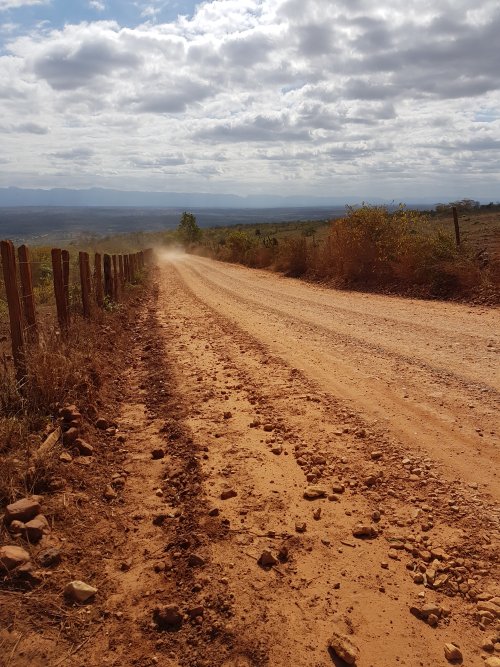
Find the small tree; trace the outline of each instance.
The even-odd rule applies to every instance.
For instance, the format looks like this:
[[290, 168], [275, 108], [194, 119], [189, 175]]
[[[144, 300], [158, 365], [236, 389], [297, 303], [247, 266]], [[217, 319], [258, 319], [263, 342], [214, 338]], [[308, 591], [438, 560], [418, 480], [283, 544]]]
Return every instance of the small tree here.
[[177, 229], [177, 232], [182, 243], [186, 246], [191, 245], [200, 241], [202, 234], [202, 232], [196, 221], [196, 217], [192, 213], [184, 212], [181, 217], [181, 219]]

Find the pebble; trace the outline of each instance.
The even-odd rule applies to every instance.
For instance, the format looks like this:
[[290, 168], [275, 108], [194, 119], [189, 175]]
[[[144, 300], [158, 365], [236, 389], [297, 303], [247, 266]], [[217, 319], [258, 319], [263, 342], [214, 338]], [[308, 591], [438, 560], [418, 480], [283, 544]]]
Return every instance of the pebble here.
[[378, 534], [377, 529], [367, 524], [363, 524], [359, 523], [353, 528], [352, 533], [354, 537], [361, 538], [376, 538]]
[[36, 543], [42, 539], [43, 535], [50, 532], [50, 528], [47, 520], [45, 516], [40, 514], [30, 521], [25, 524], [24, 529], [24, 533], [26, 538], [29, 542]]
[[500, 667], [500, 657], [495, 656], [491, 656], [486, 659], [484, 663], [484, 667]]
[[278, 560], [274, 557], [270, 551], [266, 550], [262, 552], [262, 553], [258, 560], [258, 564], [262, 567], [271, 567], [278, 564]]
[[204, 565], [205, 565], [205, 559], [201, 556], [195, 553], [191, 553], [188, 558], [188, 565], [191, 567], [200, 567]]
[[461, 651], [455, 644], [451, 643], [445, 643], [444, 648], [445, 658], [452, 663], [460, 662], [464, 659]]
[[371, 458], [374, 460], [378, 460], [382, 458], [383, 454], [383, 452], [381, 451], [374, 451], [372, 452], [371, 453]]
[[334, 630], [329, 641], [329, 648], [342, 660], [349, 665], [353, 665], [355, 664], [359, 654], [359, 650], [353, 643], [349, 637], [336, 630]]
[[19, 567], [30, 562], [30, 554], [24, 549], [14, 545], [0, 546], [0, 571], [4, 570], [5, 571], [10, 572]]
[[81, 438], [77, 438], [74, 443], [78, 450], [81, 456], [92, 456], [94, 452], [93, 446], [88, 443]]
[[238, 495], [236, 490], [232, 488], [227, 488], [222, 491], [220, 495], [221, 500], [225, 500], [230, 499], [237, 496]]
[[317, 521], [321, 518], [321, 509], [319, 506], [313, 513], [313, 519]]
[[305, 499], [312, 500], [321, 498], [326, 497], [327, 493], [326, 489], [324, 487], [316, 486], [308, 486], [304, 492], [303, 496]]
[[97, 589], [84, 582], [77, 580], [71, 582], [65, 587], [64, 594], [71, 599], [78, 602], [84, 602], [88, 600], [92, 597], [97, 593]]
[[106, 500], [111, 500], [116, 499], [118, 494], [116, 492], [112, 487], [113, 486], [108, 485], [105, 490], [103, 495]]
[[41, 567], [49, 567], [57, 564], [61, 562], [61, 554], [58, 548], [49, 548], [39, 554], [37, 559]]
[[25, 498], [7, 506], [4, 518], [6, 525], [8, 525], [14, 520], [18, 520], [24, 522], [31, 520], [41, 513], [41, 508], [40, 504], [37, 500], [30, 498]]
[[157, 607], [153, 613], [153, 618], [160, 630], [172, 629], [178, 629], [182, 624], [183, 619], [178, 606], [174, 604], [170, 604], [161, 608]]
[[164, 450], [160, 448], [156, 448], [151, 451], [151, 456], [153, 460], [159, 460], [164, 458], [165, 454]]
[[96, 429], [97, 428], [101, 430], [106, 430], [109, 426], [109, 425], [108, 421], [104, 418], [98, 418], [95, 422]]
[[297, 533], [302, 533], [306, 532], [306, 523], [304, 522], [297, 522], [295, 525], [295, 529]]

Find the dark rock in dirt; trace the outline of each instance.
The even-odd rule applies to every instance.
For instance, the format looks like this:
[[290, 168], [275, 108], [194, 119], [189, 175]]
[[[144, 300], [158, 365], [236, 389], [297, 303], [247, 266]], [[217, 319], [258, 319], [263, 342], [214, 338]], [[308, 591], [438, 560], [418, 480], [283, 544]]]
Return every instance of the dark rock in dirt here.
[[45, 516], [40, 514], [30, 521], [25, 523], [24, 534], [27, 540], [32, 543], [35, 543], [41, 540], [44, 534], [50, 532], [50, 528], [47, 520]]
[[81, 456], [92, 456], [94, 451], [93, 446], [88, 443], [81, 438], [77, 438], [74, 443], [78, 450]]
[[215, 507], [214, 507], [210, 509], [208, 513], [209, 516], [214, 517], [219, 516], [220, 512], [219, 508]]
[[295, 527], [296, 532], [301, 533], [307, 532], [306, 531], [306, 523], [304, 522], [296, 522]]
[[96, 428], [100, 429], [101, 430], [105, 430], [109, 428], [109, 423], [106, 419], [101, 417], [96, 420], [95, 423]]
[[188, 558], [188, 565], [191, 567], [200, 567], [204, 565], [205, 565], [205, 559], [199, 555], [195, 553], [191, 553]]
[[39, 554], [37, 560], [41, 567], [48, 567], [59, 564], [61, 561], [61, 554], [58, 548], [49, 548]]
[[178, 606], [174, 604], [170, 604], [163, 607], [157, 607], [153, 613], [153, 619], [159, 630], [178, 630], [182, 625], [183, 618]]
[[278, 564], [278, 560], [270, 553], [272, 552], [265, 550], [261, 555], [258, 561], [259, 565], [264, 568], [271, 567]]
[[62, 441], [64, 446], [69, 447], [73, 445], [78, 437], [79, 431], [77, 428], [71, 427], [63, 434]]
[[155, 460], [159, 460], [164, 458], [165, 454], [164, 450], [160, 448], [157, 448], [152, 450], [151, 455], [152, 459]]
[[227, 488], [229, 489], [225, 489], [222, 491], [220, 496], [221, 500], [225, 500], [230, 499], [237, 496], [237, 491], [232, 488]]

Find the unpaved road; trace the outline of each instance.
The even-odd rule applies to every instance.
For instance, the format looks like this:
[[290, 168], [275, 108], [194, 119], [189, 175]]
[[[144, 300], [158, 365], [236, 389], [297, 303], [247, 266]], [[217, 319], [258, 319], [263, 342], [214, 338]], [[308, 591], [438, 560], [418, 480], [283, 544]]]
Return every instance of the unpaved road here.
[[177, 259], [173, 265], [186, 288], [215, 313], [238, 326], [291, 366], [297, 368], [321, 390], [342, 400], [370, 420], [376, 420], [408, 448], [408, 452], [422, 451], [443, 463], [448, 473], [460, 479], [478, 483], [498, 498], [500, 491], [498, 472], [500, 465], [498, 429], [500, 377], [500, 314], [498, 310], [329, 290], [271, 274], [190, 256]]
[[[444, 643], [459, 644], [465, 667], [484, 667], [486, 658], [500, 655], [500, 611], [497, 407], [498, 403], [498, 311], [333, 291], [271, 274], [188, 256], [164, 257], [152, 293], [129, 331], [130, 348], [123, 352], [123, 376], [116, 380], [120, 408], [114, 407], [120, 442], [109, 439], [95, 448], [103, 475], [126, 479], [103, 510], [101, 481], [80, 512], [90, 543], [72, 561], [72, 570], [55, 576], [85, 579], [100, 589], [93, 604], [62, 609], [66, 629], [76, 627], [70, 644], [34, 628], [24, 630], [19, 619], [16, 633], [0, 640], [7, 667], [248, 667], [342, 667], [343, 662], [327, 649], [334, 628], [349, 637], [358, 649], [357, 667], [446, 667]], [[174, 627], [159, 621], [166, 605], [173, 605], [183, 621]], [[434, 606], [433, 627], [417, 615], [427, 603]], [[274, 567], [262, 568], [257, 561], [265, 550], [277, 559]], [[358, 523], [373, 532], [370, 540], [354, 536]], [[303, 493], [317, 486], [322, 497], [309, 501]], [[59, 591], [52, 591], [53, 606], [61, 604]], [[152, 456], [154, 449], [164, 449], [165, 457]], [[65, 505], [77, 494], [68, 492], [63, 498]]]

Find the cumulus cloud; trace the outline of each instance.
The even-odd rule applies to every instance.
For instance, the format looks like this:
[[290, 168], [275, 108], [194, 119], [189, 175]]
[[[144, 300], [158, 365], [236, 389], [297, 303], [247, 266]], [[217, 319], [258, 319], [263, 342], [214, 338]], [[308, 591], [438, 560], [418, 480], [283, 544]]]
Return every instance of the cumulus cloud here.
[[[55, 162], [74, 163], [98, 184], [111, 183], [125, 187], [159, 187], [164, 170], [170, 170], [169, 189], [195, 187], [206, 178], [210, 188], [242, 192], [282, 187], [296, 192], [298, 182], [307, 192], [358, 191], [397, 197], [413, 178], [419, 193], [426, 187], [443, 190], [457, 187], [456, 166], [450, 158], [453, 150], [475, 162], [460, 184], [469, 184], [475, 197], [493, 186], [493, 179], [480, 181], [478, 173], [495, 174], [499, 167], [494, 155], [500, 136], [500, 75], [497, 40], [500, 29], [500, 7], [495, 0], [484, 0], [480, 6], [470, 0], [418, 0], [410, 5], [402, 0], [388, 0], [381, 6], [365, 0], [220, 0], [201, 2], [192, 17], [182, 16], [168, 23], [158, 23], [165, 0], [135, 3], [147, 21], [129, 28], [112, 21], [90, 21], [54, 29], [42, 25], [37, 31], [11, 40], [0, 60], [0, 98], [5, 107], [4, 126], [30, 135], [36, 146], [26, 144], [25, 175], [50, 174]], [[6, 155], [15, 155], [16, 147], [7, 137]], [[104, 2], [91, 0], [90, 4], [99, 11]], [[50, 127], [50, 144], [42, 129]], [[0, 8], [15, 1], [0, 0]]]

